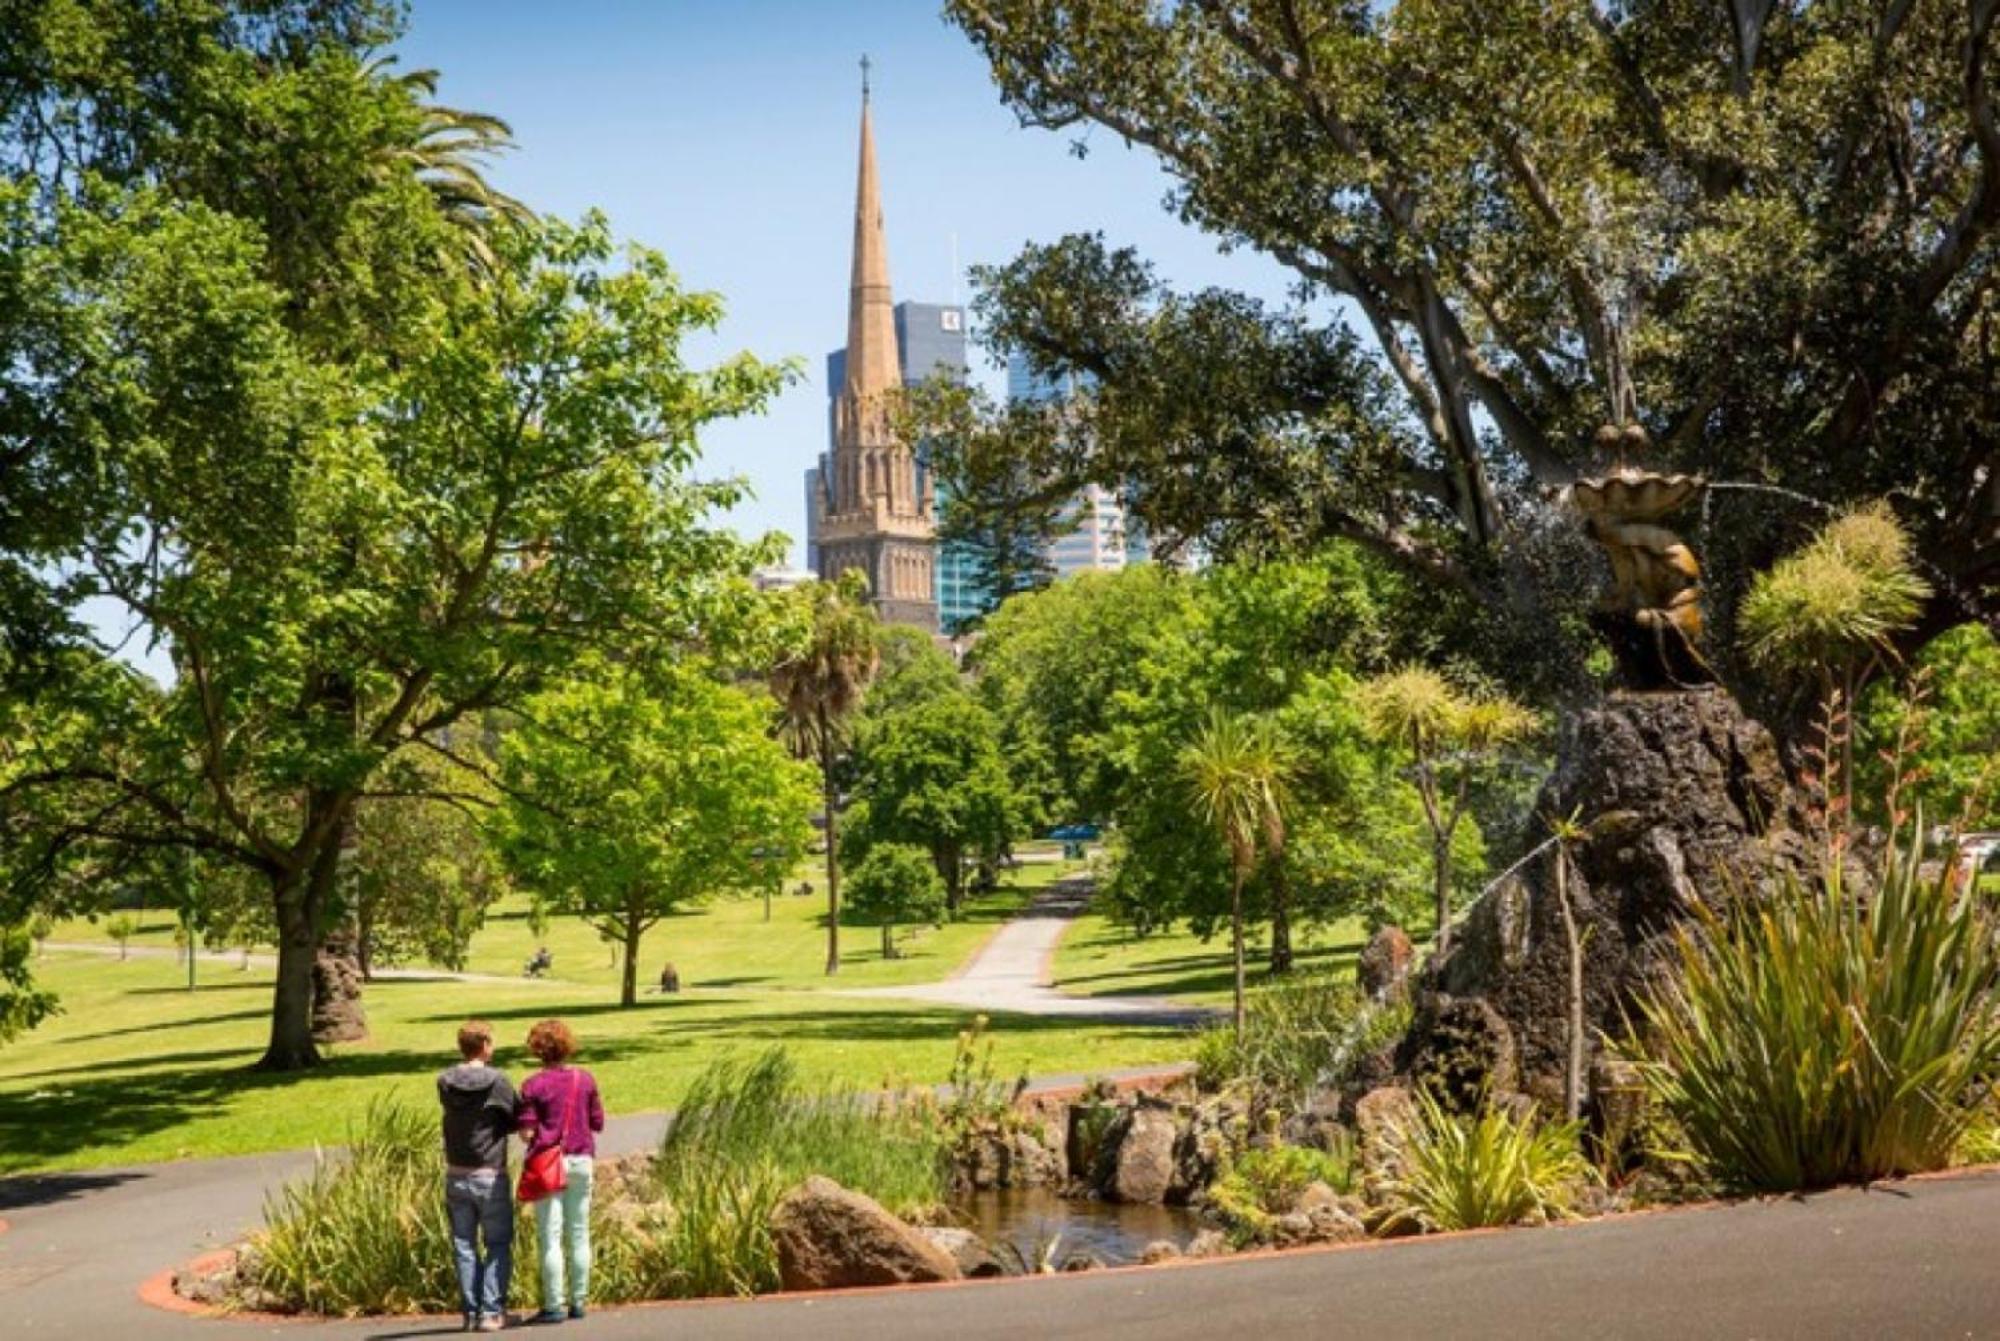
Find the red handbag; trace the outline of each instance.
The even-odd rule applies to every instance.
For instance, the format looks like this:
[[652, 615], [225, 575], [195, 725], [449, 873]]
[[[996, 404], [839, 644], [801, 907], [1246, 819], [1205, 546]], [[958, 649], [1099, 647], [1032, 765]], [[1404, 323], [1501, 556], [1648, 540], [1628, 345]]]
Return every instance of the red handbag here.
[[[563, 1134], [559, 1134], [552, 1144], [533, 1151], [525, 1158], [516, 1191], [517, 1199], [522, 1202], [532, 1202], [545, 1199], [566, 1188]], [[576, 1072], [572, 1070], [570, 1087], [563, 1114], [563, 1123], [565, 1134], [570, 1121], [579, 1083]]]
[[516, 1195], [518, 1200], [525, 1203], [541, 1200], [560, 1192], [566, 1187], [566, 1172], [562, 1155], [562, 1147], [559, 1142], [531, 1153], [525, 1160], [518, 1182]]

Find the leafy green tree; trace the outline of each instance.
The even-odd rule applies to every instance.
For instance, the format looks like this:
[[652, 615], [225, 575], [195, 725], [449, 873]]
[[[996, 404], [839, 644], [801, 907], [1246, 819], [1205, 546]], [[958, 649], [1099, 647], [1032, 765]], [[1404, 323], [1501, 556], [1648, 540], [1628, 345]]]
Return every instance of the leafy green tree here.
[[472, 937], [484, 922], [486, 911], [505, 890], [504, 877], [482, 827], [485, 809], [493, 803], [493, 789], [484, 779], [436, 760], [410, 760], [413, 775], [397, 790], [415, 794], [371, 795], [356, 811], [352, 888], [347, 891], [359, 963], [365, 977], [379, 964], [392, 965], [416, 959], [462, 971]]
[[968, 691], [955, 687], [946, 693], [867, 721], [857, 736], [857, 794], [865, 803], [865, 818], [851, 833], [864, 853], [883, 843], [910, 843], [927, 851], [945, 888], [947, 912], [956, 915], [963, 903], [969, 859], [991, 866], [1026, 832], [1032, 815], [1014, 786], [1001, 752], [999, 724]]
[[1265, 720], [1241, 717], [1217, 711], [1186, 746], [1180, 758], [1180, 776], [1190, 803], [1202, 822], [1223, 841], [1228, 854], [1231, 880], [1231, 941], [1233, 968], [1233, 1023], [1238, 1043], [1242, 1038], [1246, 989], [1243, 920], [1243, 887], [1261, 861], [1281, 862], [1286, 836], [1286, 815], [1291, 803], [1290, 783], [1297, 766], [1281, 739]]
[[858, 710], [881, 661], [876, 637], [880, 625], [867, 601], [865, 583], [858, 571], [851, 570], [834, 583], [814, 582], [797, 589], [797, 598], [806, 608], [809, 631], [802, 646], [787, 653], [772, 670], [770, 686], [780, 705], [783, 734], [796, 756], [816, 763], [821, 778], [828, 894], [828, 976], [838, 972], [840, 904], [839, 859], [840, 767], [849, 739], [852, 715]]
[[670, 667], [651, 675], [605, 665], [594, 677], [552, 690], [533, 700], [502, 746], [502, 802], [493, 828], [502, 857], [517, 880], [558, 911], [578, 916], [622, 947], [621, 1005], [636, 1004], [639, 953], [644, 933], [663, 918], [704, 898], [756, 883], [760, 848], [802, 845], [812, 794], [809, 771], [768, 736], [765, 708], [757, 696], [718, 681], [702, 666]]
[[35, 986], [30, 966], [36, 940], [25, 926], [0, 926], [0, 1046], [10, 1042], [60, 1009], [53, 994]]
[[1142, 929], [1184, 917], [1201, 934], [1228, 922], [1228, 872], [1214, 844], [1188, 823], [1182, 797], [1158, 781], [1173, 774], [1181, 748], [1214, 707], [1267, 717], [1301, 763], [1284, 859], [1259, 868], [1243, 891], [1246, 918], [1269, 920], [1271, 971], [1282, 974], [1292, 962], [1295, 923], [1323, 922], [1361, 910], [1378, 919], [1402, 916], [1410, 880], [1428, 848], [1419, 841], [1416, 862], [1399, 861], [1423, 827], [1414, 790], [1394, 775], [1388, 753], [1361, 730], [1351, 668], [1378, 663], [1395, 644], [1390, 615], [1400, 583], [1353, 546], [1334, 546], [1308, 560], [1217, 565], [1188, 581], [1188, 605], [1178, 618], [1162, 622], [1110, 702], [1104, 752], [1119, 783], [1115, 801], [1116, 855], [1107, 889], [1115, 910]]
[[946, 913], [945, 887], [928, 853], [915, 845], [887, 842], [872, 845], [855, 865], [849, 878], [849, 908], [855, 914], [880, 925], [883, 959], [895, 959], [894, 927], [941, 919]]
[[865, 734], [876, 722], [895, 713], [965, 689], [967, 681], [951, 655], [940, 648], [936, 637], [923, 630], [907, 625], [881, 625], [877, 631], [878, 666], [856, 720], [856, 732]]
[[[1717, 480], [1773, 482], [1839, 504], [1890, 495], [1943, 575], [1905, 643], [1990, 612], [2000, 553], [1990, 522], [1992, 461], [2000, 433], [1995, 271], [2000, 192], [1992, 4], [1595, 3], [1291, 0], [1269, 4], [948, 0], [946, 11], [986, 56], [1003, 99], [1027, 125], [1100, 129], [1154, 153], [1173, 182], [1167, 208], [1229, 244], [1259, 249], [1290, 269], [1316, 301], [1273, 312], [1233, 292], [1172, 293], [1137, 256], [1084, 237], [1035, 248], [981, 281], [985, 328], [1047, 372], [1087, 370], [1099, 383], [1085, 431], [1070, 426], [1033, 462], [1114, 486], [1131, 482], [1149, 523], [1227, 549], [1259, 538], [1349, 536], [1453, 599], [1479, 606], [1514, 644], [1510, 672], [1526, 685], [1575, 663], [1550, 654], [1553, 565], [1537, 564], [1533, 498], [1626, 451]], [[1743, 580], [1784, 541], [1764, 498], [1727, 512], [1748, 562], [1710, 568], [1718, 588]]]
[[[178, 670], [173, 686], [155, 691], [71, 657], [51, 657], [14, 713], [22, 731], [0, 792], [0, 820], [52, 849], [189, 846], [257, 872], [270, 897], [280, 954], [266, 1067], [289, 1070], [317, 1060], [309, 1029], [314, 952], [335, 900], [339, 850], [356, 808], [388, 762], [408, 752], [479, 766], [449, 745], [449, 728], [562, 683], [598, 648], [634, 658], [698, 638], [726, 646], [752, 597], [744, 575], [762, 553], [701, 525], [740, 490], [689, 478], [703, 423], [760, 407], [784, 373], [744, 357], [703, 373], [682, 362], [681, 342], [719, 321], [719, 302], [681, 288], [657, 254], [614, 249], [602, 220], [501, 233], [491, 282], [414, 285], [397, 294], [410, 349], [399, 358], [330, 363], [283, 320], [288, 295], [262, 277], [256, 231], [201, 206], [137, 193], [110, 214], [64, 206], [42, 219], [19, 190], [0, 195], [15, 238], [12, 332], [32, 331], [6, 373], [51, 429], [32, 440], [38, 474], [64, 477], [72, 529], [15, 552], [50, 609], [106, 600], [166, 640]], [[194, 760], [200, 804], [184, 795]]]
[[1162, 630], [1182, 626], [1193, 601], [1189, 584], [1172, 570], [1144, 564], [1117, 573], [1081, 573], [1044, 591], [1010, 599], [987, 618], [982, 636], [969, 655], [981, 698], [1003, 725], [1004, 747], [1020, 788], [1034, 796], [1051, 821], [1109, 819], [1125, 776], [1107, 755], [1113, 701]]
[[1448, 953], [1451, 942], [1451, 903], [1454, 839], [1470, 812], [1468, 804], [1475, 782], [1507, 751], [1527, 739], [1538, 726], [1533, 714], [1503, 694], [1465, 691], [1441, 674], [1413, 664], [1371, 680], [1361, 687], [1361, 705], [1376, 739], [1405, 751], [1430, 833], [1437, 953]]
[[[1870, 747], [1858, 759], [1858, 797], [1865, 805], [1864, 815], [1897, 792], [1894, 769], [1913, 779], [1927, 816], [1971, 830], [2000, 828], [2000, 640], [1984, 625], [1964, 625], [1931, 642], [1898, 679], [1881, 678], [1862, 696], [1860, 736]], [[1901, 827], [1906, 816], [1872, 812], [1875, 822]]]

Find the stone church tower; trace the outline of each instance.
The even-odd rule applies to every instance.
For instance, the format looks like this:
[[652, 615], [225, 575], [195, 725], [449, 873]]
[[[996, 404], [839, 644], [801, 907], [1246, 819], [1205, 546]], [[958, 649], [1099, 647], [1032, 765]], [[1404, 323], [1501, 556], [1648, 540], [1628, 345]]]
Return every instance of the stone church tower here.
[[853, 568], [865, 573], [877, 609], [886, 621], [937, 630], [935, 508], [927, 478], [919, 468], [915, 452], [897, 438], [892, 421], [893, 403], [902, 385], [865, 72], [844, 385], [834, 392], [834, 446], [825, 482], [826, 512], [819, 533], [819, 576], [829, 580]]

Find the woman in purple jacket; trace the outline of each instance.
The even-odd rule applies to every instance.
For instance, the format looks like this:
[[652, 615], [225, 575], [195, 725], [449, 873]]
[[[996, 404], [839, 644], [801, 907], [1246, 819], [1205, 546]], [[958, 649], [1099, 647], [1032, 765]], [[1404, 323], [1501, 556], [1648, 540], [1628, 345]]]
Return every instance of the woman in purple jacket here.
[[527, 1045], [543, 1067], [525, 1082], [520, 1091], [519, 1127], [530, 1155], [558, 1144], [563, 1152], [564, 1189], [535, 1203], [542, 1286], [542, 1308], [535, 1322], [551, 1323], [584, 1317], [591, 1262], [589, 1216], [596, 1134], [604, 1128], [604, 1110], [595, 1080], [587, 1070], [567, 1065], [577, 1048], [576, 1036], [564, 1022], [549, 1018], [532, 1027]]

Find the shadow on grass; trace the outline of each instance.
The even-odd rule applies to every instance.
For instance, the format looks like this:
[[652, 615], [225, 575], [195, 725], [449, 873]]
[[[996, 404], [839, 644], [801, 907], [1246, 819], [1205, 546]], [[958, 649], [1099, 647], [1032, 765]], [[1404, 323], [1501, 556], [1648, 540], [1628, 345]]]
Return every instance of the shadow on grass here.
[[[261, 1052], [258, 1046], [172, 1054], [155, 1059], [169, 1069], [133, 1073], [131, 1059], [38, 1074], [30, 1084], [0, 1096], [0, 1174], [26, 1173], [87, 1148], [116, 1148], [221, 1112], [233, 1099], [269, 1091], [286, 1091], [298, 1105], [313, 1105], [324, 1082], [428, 1076], [454, 1060], [450, 1034], [445, 1033], [437, 1050], [398, 1049], [334, 1054], [310, 1071], [272, 1074], [251, 1069]], [[599, 1040], [589, 1050], [592, 1061], [613, 1061], [656, 1046], [644, 1036]], [[517, 1073], [529, 1064], [525, 1047], [502, 1048], [495, 1060]], [[121, 1075], [93, 1074], [69, 1083], [41, 1086], [42, 1077], [105, 1072], [123, 1068]]]
[[[1057, 986], [1064, 991], [1084, 996], [1176, 997], [1202, 993], [1229, 992], [1233, 986], [1233, 966], [1227, 950], [1217, 952], [1166, 957], [1094, 972], [1061, 974]], [[1246, 952], [1249, 987], [1253, 990], [1301, 978], [1352, 972], [1360, 947], [1343, 945], [1298, 952], [1290, 979], [1270, 975], [1262, 962], [1268, 951]]]
[[91, 1193], [145, 1178], [146, 1174], [138, 1172], [82, 1173], [0, 1177], [0, 1210], [18, 1210], [61, 1203]]
[[[438, 1048], [338, 1051], [313, 1071], [275, 1074], [251, 1070], [258, 1047], [181, 1052], [138, 1061], [107, 1062], [40, 1074], [0, 1096], [0, 1172], [26, 1173], [87, 1149], [114, 1149], [219, 1114], [240, 1097], [280, 1091], [288, 1103], [305, 1106], [323, 1103], [325, 1083], [428, 1076], [451, 1061], [451, 1030], [463, 1017], [457, 1012], [422, 1018], [439, 1024]], [[722, 1002], [654, 998], [628, 1010], [613, 1003], [561, 1004], [492, 1011], [486, 1018], [515, 1024], [554, 1015], [573, 1020], [625, 1016], [633, 1028], [602, 1038], [580, 1027], [582, 1065], [602, 1066], [637, 1056], [682, 1055], [697, 1064], [736, 1048], [749, 1052], [774, 1044], [825, 1047], [837, 1059], [840, 1044], [948, 1044], [978, 1010], [944, 1007], [889, 1010], [839, 1006], [821, 998], [807, 1011], [772, 1010], [722, 1016], [700, 1008]], [[1079, 1020], [994, 1014], [990, 1032], [1005, 1040], [1075, 1033]], [[1185, 1037], [1185, 1031], [1167, 1023], [1102, 1021], [1134, 1041], [1168, 1041]], [[631, 1111], [669, 1106], [672, 1093], [611, 1094], [614, 1106]], [[524, 1046], [504, 1037], [495, 1062], [518, 1077], [531, 1065]], [[358, 1119], [362, 1106], [349, 1092], [337, 1101]], [[0, 1177], [0, 1188], [25, 1181]], [[871, 1084], [881, 1077], [851, 1077]], [[160, 1069], [133, 1070], [152, 1062]]]
[[[123, 1028], [69, 1036], [65, 1040], [66, 1045], [158, 1032], [162, 1030], [181, 1030], [189, 1027], [189, 1022], [177, 1019], [167, 1019]], [[256, 1007], [221, 1014], [205, 1015], [196, 1023], [202, 1027], [212, 1024], [250, 1020], [268, 1020], [270, 1013], [269, 1007]], [[267, 984], [264, 989], [267, 996], [270, 990]]]

